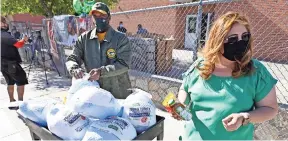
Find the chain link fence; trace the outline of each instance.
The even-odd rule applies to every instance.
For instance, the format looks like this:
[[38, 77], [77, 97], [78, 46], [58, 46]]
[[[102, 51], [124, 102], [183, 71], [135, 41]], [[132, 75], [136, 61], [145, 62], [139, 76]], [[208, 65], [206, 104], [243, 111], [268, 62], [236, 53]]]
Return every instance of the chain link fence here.
[[[248, 17], [252, 30], [252, 35], [254, 39], [254, 58], [260, 60], [269, 70], [274, 77], [279, 80], [276, 86], [277, 90], [277, 98], [281, 109], [277, 117], [272, 120], [256, 126], [255, 139], [288, 139], [287, 119], [288, 89], [288, 50], [288, 0], [282, 0], [275, 1], [251, 0], [201, 0], [193, 2], [184, 2], [190, 0], [172, 0], [176, 3], [170, 3], [166, 2], [164, 6], [154, 5], [158, 7], [143, 6], [135, 1], [126, 4], [127, 8], [134, 3], [138, 9], [134, 9], [118, 12], [113, 12], [110, 23], [115, 30], [118, 27], [121, 20], [127, 30], [126, 34], [129, 38], [132, 46], [132, 61], [130, 73], [131, 82], [133, 87], [137, 87], [150, 92], [155, 100], [161, 102], [170, 91], [177, 94], [182, 81], [181, 74], [187, 70], [196, 58], [196, 52], [205, 45], [209, 32], [214, 20], [229, 11], [240, 12]], [[52, 27], [53, 23], [53, 19], [43, 19], [42, 35], [56, 64], [61, 73], [68, 76], [65, 64], [65, 58], [73, 52], [71, 46], [66, 46], [56, 43]], [[77, 22], [77, 34], [79, 35], [81, 31], [81, 22]], [[23, 32], [26, 30], [23, 23], [16, 23]], [[88, 30], [92, 28], [90, 25], [86, 25]]]
[[59, 71], [63, 76], [70, 77], [70, 75], [67, 70], [65, 62], [66, 62], [66, 58], [71, 54], [72, 54], [73, 49], [73, 45], [76, 43], [78, 36], [82, 34], [83, 32], [91, 30], [93, 27], [90, 17], [78, 17], [71, 15], [61, 15], [59, 16], [54, 16], [54, 18], [44, 19], [43, 21], [44, 29], [44, 38], [49, 46], [50, 46], [50, 52], [52, 55], [56, 65]]
[[56, 71], [57, 71], [55, 64], [52, 61], [53, 56], [56, 56], [50, 54], [51, 50], [47, 34], [46, 25], [44, 24], [39, 24], [27, 22], [13, 21], [11, 21], [9, 26], [12, 28], [10, 28], [11, 33], [15, 38], [19, 39], [23, 38], [24, 35], [27, 35], [29, 39], [29, 43], [27, 41], [23, 48], [18, 49], [21, 57], [22, 61], [26, 64], [24, 68], [27, 72], [29, 74], [34, 68], [41, 67], [47, 71], [48, 70], [52, 69]]
[[[277, 90], [277, 97], [281, 111], [275, 119], [256, 126], [255, 139], [288, 139], [288, 129], [286, 124], [287, 120], [288, 88], [288, 25], [288, 1], [284, 0], [274, 1], [270, 0], [266, 1], [260, 0], [206, 0], [186, 3], [181, 0], [174, 0], [177, 4], [154, 7], [148, 7], [117, 12], [112, 13], [111, 23], [114, 28], [117, 29], [121, 20], [126, 29], [133, 48], [132, 59], [132, 65], [130, 73], [132, 86], [140, 88], [150, 92], [155, 100], [162, 101], [166, 94], [170, 92], [177, 94], [181, 81], [181, 74], [186, 71], [196, 58], [196, 52], [204, 46], [211, 27], [215, 19], [229, 11], [239, 12], [247, 16], [249, 20], [252, 30], [252, 35], [254, 39], [254, 57], [262, 62], [269, 70], [274, 77], [279, 80], [276, 86]], [[122, 7], [127, 9], [129, 3]], [[130, 2], [138, 7], [136, 2]]]
[[[287, 1], [273, 1], [264, 2], [260, 0], [251, 1], [247, 0], [207, 0], [209, 1], [196, 2], [156, 7], [112, 13], [112, 26], [116, 29], [120, 21], [124, 22], [124, 27], [128, 30], [127, 35], [130, 39], [133, 47], [132, 69], [177, 79], [181, 79], [181, 74], [186, 71], [195, 59], [197, 51], [204, 46], [212, 24], [215, 19], [229, 11], [234, 11], [239, 12], [247, 16], [251, 25], [254, 42], [254, 57], [264, 63], [278, 81], [277, 88], [279, 96], [278, 99], [280, 103], [288, 103], [288, 91], [286, 87], [288, 84], [287, 80], [288, 60], [287, 52], [288, 36], [288, 28], [286, 24], [288, 22], [287, 15]], [[138, 29], [139, 24], [147, 31], [142, 33]]]
[[[21, 36], [27, 35], [32, 42], [26, 43], [25, 47], [18, 49], [23, 62], [27, 64], [28, 68], [37, 67], [43, 67], [57, 71], [61, 74], [59, 75], [70, 77], [68, 73], [67, 69], [65, 65], [66, 57], [72, 53], [73, 48], [73, 44], [77, 40], [77, 36], [86, 31], [92, 29], [92, 26], [90, 22], [86, 22], [85, 21], [83, 25], [83, 20], [91, 21], [89, 17], [85, 18], [81, 18], [70, 15], [66, 15], [65, 17], [72, 17], [76, 21], [73, 25], [75, 29], [73, 29], [75, 33], [71, 33], [71, 20], [67, 21], [67, 19], [58, 21], [51, 18], [43, 19], [42, 24], [38, 24], [27, 22], [11, 21], [10, 24], [11, 33], [14, 37], [19, 34], [18, 40], [23, 37]], [[55, 29], [59, 23], [63, 26], [64, 34], [68, 33], [68, 38], [60, 42], [59, 39], [62, 34], [59, 29]], [[41, 44], [37, 43], [36, 45], [36, 40], [38, 36], [38, 32], [44, 40]], [[70, 36], [75, 36], [72, 42]], [[44, 54], [44, 62], [42, 58]], [[25, 70], [29, 72], [29, 69]], [[67, 43], [69, 41], [72, 43]], [[42, 65], [45, 63], [45, 66]], [[64, 24], [61, 23], [64, 22]]]

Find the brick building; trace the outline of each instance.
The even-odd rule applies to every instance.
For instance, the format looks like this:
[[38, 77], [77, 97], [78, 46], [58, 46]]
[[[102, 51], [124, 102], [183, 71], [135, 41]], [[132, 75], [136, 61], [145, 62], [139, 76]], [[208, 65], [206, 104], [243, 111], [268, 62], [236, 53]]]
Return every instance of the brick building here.
[[[288, 63], [288, 17], [288, 1], [284, 0], [268, 0], [264, 2], [263, 0], [244, 0], [218, 1], [209, 0], [204, 2], [201, 31], [202, 31], [201, 41], [205, 41], [206, 37], [208, 34], [210, 26], [214, 19], [229, 11], [233, 11], [243, 13], [248, 17], [251, 24], [252, 32], [254, 39], [254, 54], [256, 58], [269, 61]], [[137, 25], [141, 24], [151, 33], [163, 34], [168, 37], [172, 36], [175, 38], [174, 47], [180, 49], [189, 48], [193, 48], [196, 46], [194, 42], [196, 37], [197, 14], [198, 4], [187, 6], [184, 5], [167, 8], [160, 8], [152, 10], [144, 10], [145, 8], [158, 7], [164, 7], [168, 5], [179, 4], [186, 2], [191, 2], [191, 0], [122, 0], [112, 9], [112, 13], [117, 13], [113, 15], [111, 23], [115, 29], [118, 25], [119, 21], [123, 21], [128, 31], [135, 34], [137, 30]], [[143, 11], [133, 12], [123, 12], [124, 11], [134, 10], [137, 9], [143, 9]]]
[[7, 16], [7, 17], [11, 24], [11, 26], [15, 26], [20, 32], [27, 32], [26, 29], [26, 27], [30, 27], [34, 30], [41, 30], [42, 28], [42, 21], [45, 17], [46, 16], [36, 15], [32, 15], [28, 13], [23, 13], [21, 14], [16, 14]]
[[9, 20], [13, 21], [24, 22], [28, 22], [38, 24], [42, 24], [42, 19], [46, 18], [44, 17], [46, 16], [36, 15], [32, 15], [27, 13], [25, 14], [16, 14], [9, 16], [8, 17]]

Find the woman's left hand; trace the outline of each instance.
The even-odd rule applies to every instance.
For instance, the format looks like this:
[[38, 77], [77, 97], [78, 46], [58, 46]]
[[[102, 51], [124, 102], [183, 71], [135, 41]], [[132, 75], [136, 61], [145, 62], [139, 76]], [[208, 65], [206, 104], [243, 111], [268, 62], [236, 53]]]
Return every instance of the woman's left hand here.
[[234, 113], [230, 115], [223, 119], [222, 122], [224, 126], [227, 131], [234, 131], [238, 129], [242, 124], [244, 119], [243, 115], [239, 113]]

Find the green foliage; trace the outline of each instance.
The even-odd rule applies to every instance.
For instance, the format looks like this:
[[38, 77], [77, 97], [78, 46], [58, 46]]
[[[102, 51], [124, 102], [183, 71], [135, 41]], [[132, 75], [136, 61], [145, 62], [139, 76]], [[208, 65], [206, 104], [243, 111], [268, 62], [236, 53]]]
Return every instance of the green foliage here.
[[[28, 13], [38, 15], [43, 15], [47, 17], [52, 17], [55, 15], [72, 14], [76, 13], [75, 12], [73, 8], [73, 0], [2, 0], [1, 7], [1, 14], [4, 15], [8, 15], [20, 13]], [[105, 3], [109, 5], [109, 6], [113, 6], [113, 4], [117, 3], [117, 0], [97, 0], [95, 1], [100, 1]]]

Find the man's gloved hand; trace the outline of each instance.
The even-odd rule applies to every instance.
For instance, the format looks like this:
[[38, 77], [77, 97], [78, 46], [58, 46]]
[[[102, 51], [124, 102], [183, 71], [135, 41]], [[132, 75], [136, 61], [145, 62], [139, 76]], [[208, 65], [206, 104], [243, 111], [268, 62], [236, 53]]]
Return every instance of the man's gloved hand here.
[[89, 80], [91, 81], [95, 81], [99, 80], [101, 72], [101, 70], [99, 69], [92, 69], [89, 73], [90, 77]]
[[76, 69], [73, 69], [72, 71], [72, 75], [75, 79], [79, 79], [83, 78], [84, 74], [84, 70], [80, 68]]

